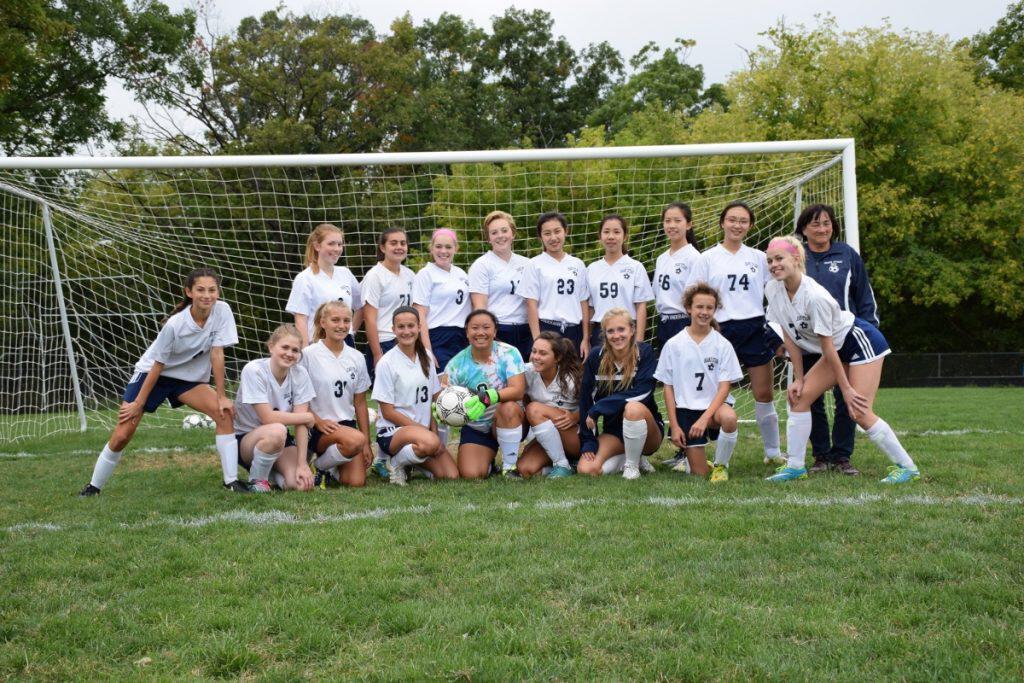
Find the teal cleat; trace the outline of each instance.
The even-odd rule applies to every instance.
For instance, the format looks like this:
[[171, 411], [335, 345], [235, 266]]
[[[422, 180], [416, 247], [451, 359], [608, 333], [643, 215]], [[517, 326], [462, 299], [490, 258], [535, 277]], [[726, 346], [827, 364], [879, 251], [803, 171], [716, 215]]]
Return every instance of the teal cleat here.
[[549, 479], [553, 479], [571, 477], [573, 473], [572, 469], [566, 467], [556, 466], [551, 468], [551, 469], [546, 476]]
[[897, 484], [906, 483], [919, 480], [920, 476], [919, 470], [894, 465], [889, 467], [887, 476], [880, 481], [884, 484]]
[[383, 480], [387, 480], [391, 477], [385, 460], [383, 459], [375, 459], [370, 468], [373, 473]]
[[781, 482], [807, 478], [807, 471], [806, 467], [794, 468], [787, 466], [783, 466], [778, 468], [775, 474], [766, 478], [766, 481]]

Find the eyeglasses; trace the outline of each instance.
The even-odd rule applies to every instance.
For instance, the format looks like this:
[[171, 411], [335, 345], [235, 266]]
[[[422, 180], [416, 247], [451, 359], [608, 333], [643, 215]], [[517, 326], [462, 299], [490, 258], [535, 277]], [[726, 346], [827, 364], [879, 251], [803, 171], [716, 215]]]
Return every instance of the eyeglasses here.
[[750, 226], [750, 219], [728, 217], [730, 218], [725, 219], [724, 223], [731, 225], [742, 226]]

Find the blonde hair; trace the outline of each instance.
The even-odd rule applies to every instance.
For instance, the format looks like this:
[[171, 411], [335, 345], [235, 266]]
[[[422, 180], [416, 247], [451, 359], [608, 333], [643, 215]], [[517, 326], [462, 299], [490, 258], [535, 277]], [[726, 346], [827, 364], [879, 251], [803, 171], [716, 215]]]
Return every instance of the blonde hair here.
[[482, 226], [482, 235], [485, 242], [489, 240], [489, 225], [496, 220], [501, 219], [505, 219], [509, 224], [514, 234], [517, 229], [514, 217], [505, 211], [496, 210], [491, 212], [484, 218]]
[[344, 234], [342, 229], [332, 224], [326, 223], [321, 223], [310, 234], [307, 239], [305, 254], [306, 265], [315, 273], [319, 273], [319, 267], [316, 249], [330, 233], [335, 232], [343, 236]]
[[[806, 254], [802, 242], [794, 235], [790, 234], [776, 237], [771, 239], [766, 250], [772, 248], [773, 244], [778, 248], [782, 248], [796, 258], [798, 268], [801, 273], [806, 273]], [[776, 244], [781, 242], [785, 244]]]
[[621, 369], [622, 379], [615, 383], [614, 379], [616, 362], [613, 352], [605, 340], [603, 347], [597, 375], [605, 378], [601, 382], [605, 391], [609, 393], [626, 389], [631, 385], [637, 369], [639, 352], [635, 339], [636, 322], [625, 308], [615, 307], [606, 312], [601, 321], [602, 336], [605, 336], [606, 325], [614, 318], [623, 317], [629, 321], [631, 329], [630, 344], [621, 363]]
[[300, 340], [300, 344], [302, 338], [298, 329], [293, 323], [284, 323], [286, 324], [279, 325], [271, 334], [267, 342], [268, 347], [275, 345], [278, 341], [287, 336], [292, 336]]
[[326, 338], [326, 332], [323, 327], [323, 319], [329, 309], [340, 308], [348, 311], [351, 317], [353, 312], [350, 306], [344, 300], [330, 300], [320, 305], [317, 309], [314, 315], [314, 329], [313, 340], [318, 341]]

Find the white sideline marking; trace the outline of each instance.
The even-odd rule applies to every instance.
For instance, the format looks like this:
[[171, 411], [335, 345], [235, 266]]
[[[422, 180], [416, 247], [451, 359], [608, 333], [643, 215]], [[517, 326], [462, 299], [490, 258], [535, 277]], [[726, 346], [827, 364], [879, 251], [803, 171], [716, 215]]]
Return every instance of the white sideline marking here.
[[[77, 449], [63, 453], [35, 453], [20, 451], [22, 452], [0, 452], [0, 458], [22, 458], [45, 457], [56, 457], [68, 455], [78, 456], [89, 455], [98, 456], [100, 450], [84, 449]], [[214, 452], [214, 449], [200, 450], [187, 448], [182, 446], [176, 446], [172, 447], [155, 447], [133, 448], [128, 451], [126, 455], [138, 453], [143, 454], [169, 453], [192, 452], [200, 453], [207, 452]]]
[[[819, 497], [795, 495], [726, 499], [691, 496], [672, 497], [658, 496], [635, 500], [573, 499], [558, 501], [542, 501], [524, 505], [518, 502], [513, 502], [484, 507], [476, 504], [467, 504], [435, 508], [430, 505], [370, 509], [331, 515], [327, 514], [304, 517], [282, 510], [255, 511], [235, 510], [197, 518], [171, 517], [135, 523], [123, 523], [119, 525], [122, 529], [133, 530], [157, 526], [184, 528], [201, 528], [218, 523], [236, 523], [255, 526], [332, 524], [366, 520], [377, 520], [398, 515], [428, 515], [453, 511], [474, 512], [482, 509], [486, 512], [526, 510], [548, 511], [586, 506], [620, 506], [647, 505], [661, 507], [681, 507], [708, 504], [713, 505], [758, 506], [846, 507], [882, 503], [898, 505], [941, 506], [951, 507], [956, 505], [975, 506], [1001, 505], [1016, 506], [1024, 504], [1024, 499], [1004, 495], [968, 494], [951, 498], [944, 498], [925, 494], [889, 495], [874, 493], [863, 493], [853, 496], [829, 496]], [[0, 529], [10, 533], [41, 531], [60, 531], [90, 528], [90, 524], [65, 525], [43, 522], [24, 522]]]

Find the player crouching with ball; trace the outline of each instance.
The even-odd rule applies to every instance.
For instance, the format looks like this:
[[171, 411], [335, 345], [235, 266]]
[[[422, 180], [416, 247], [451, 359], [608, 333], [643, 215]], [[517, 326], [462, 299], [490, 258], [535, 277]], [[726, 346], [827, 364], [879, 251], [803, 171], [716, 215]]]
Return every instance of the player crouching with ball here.
[[[788, 463], [767, 480], [780, 482], [806, 478], [805, 455], [811, 429], [811, 404], [827, 390], [838, 384], [851, 416], [866, 432], [869, 439], [894, 462], [882, 483], [897, 484], [920, 479], [919, 471], [890, 426], [871, 410], [879, 386], [884, 356], [891, 352], [888, 344], [876, 327], [846, 311], [841, 310], [835, 299], [819, 284], [805, 275], [805, 253], [802, 244], [794, 236], [772, 238], [767, 250], [767, 263], [773, 280], [765, 286], [765, 295], [769, 304], [768, 320], [781, 324], [784, 335], [784, 342], [792, 363], [794, 379], [787, 392], [790, 409], [787, 424]], [[820, 354], [822, 359], [804, 376], [802, 352]]]

